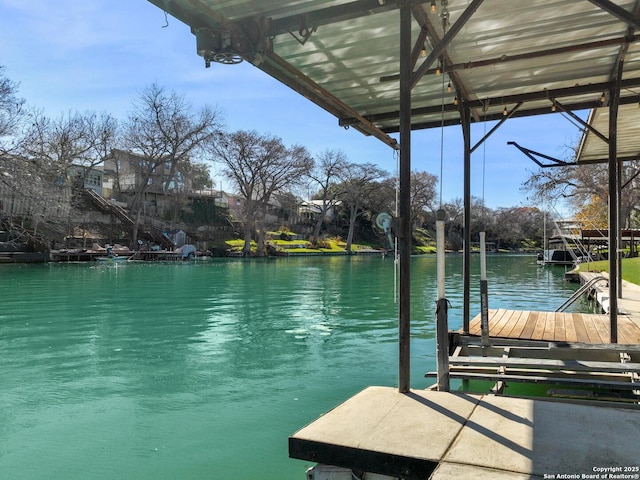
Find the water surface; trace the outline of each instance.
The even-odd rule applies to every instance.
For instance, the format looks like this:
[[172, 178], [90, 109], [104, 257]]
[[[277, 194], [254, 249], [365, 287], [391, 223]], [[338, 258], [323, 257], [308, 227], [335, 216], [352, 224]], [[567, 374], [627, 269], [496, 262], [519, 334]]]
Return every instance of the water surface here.
[[[290, 434], [369, 385], [397, 386], [397, 317], [393, 259], [374, 257], [310, 257], [255, 261], [238, 260], [182, 263], [0, 265], [0, 477], [10, 479], [255, 479], [300, 480], [311, 463], [288, 459], [287, 439]], [[495, 256], [488, 257], [490, 308], [555, 310], [576, 288], [563, 281], [561, 269], [536, 267], [535, 256]], [[435, 368], [434, 318], [435, 296], [435, 256], [412, 259], [412, 388], [423, 388], [432, 383], [423, 374]], [[447, 296], [451, 303], [450, 328], [462, 325], [462, 259], [453, 255], [447, 258]], [[478, 276], [472, 276], [472, 316], [478, 313]], [[473, 257], [473, 271], [479, 270], [477, 257]]]

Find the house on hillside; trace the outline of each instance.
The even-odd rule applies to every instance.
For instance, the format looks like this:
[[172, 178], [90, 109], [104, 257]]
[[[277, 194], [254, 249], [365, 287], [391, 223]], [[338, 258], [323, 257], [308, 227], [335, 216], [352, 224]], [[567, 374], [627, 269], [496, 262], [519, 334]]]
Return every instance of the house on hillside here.
[[[299, 215], [308, 223], [314, 224], [317, 218], [322, 212], [322, 200], [308, 200], [300, 203], [298, 211]], [[323, 220], [325, 224], [331, 223], [334, 219], [336, 214], [336, 208], [341, 202], [337, 202], [330, 206], [325, 213]]]
[[161, 216], [163, 212], [172, 208], [177, 194], [187, 194], [191, 192], [191, 180], [178, 171], [171, 173], [171, 166], [169, 162], [165, 163], [159, 171], [154, 171], [148, 176], [142, 172], [149, 167], [147, 159], [143, 156], [122, 150], [114, 149], [104, 162], [103, 197], [108, 198], [114, 198], [120, 200], [124, 200], [123, 196], [130, 197], [135, 193], [138, 188], [146, 182], [146, 188], [143, 208], [146, 215]]
[[154, 169], [148, 180], [143, 172], [149, 167], [148, 161], [144, 156], [118, 149], [114, 149], [104, 162], [104, 191], [106, 196], [122, 193], [129, 193], [133, 192], [146, 181], [147, 185], [147, 193], [154, 194], [186, 193], [191, 191], [191, 180], [184, 176], [181, 172], [177, 171], [172, 175], [170, 162], [165, 162], [159, 172]]
[[76, 187], [93, 190], [100, 195], [103, 195], [103, 166], [95, 166], [89, 167], [81, 165], [72, 165], [68, 170], [68, 175], [71, 181], [74, 182]]

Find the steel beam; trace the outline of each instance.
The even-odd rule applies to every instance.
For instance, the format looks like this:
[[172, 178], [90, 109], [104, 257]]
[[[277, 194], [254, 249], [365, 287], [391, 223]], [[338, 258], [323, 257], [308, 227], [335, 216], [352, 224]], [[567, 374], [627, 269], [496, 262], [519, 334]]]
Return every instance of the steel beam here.
[[399, 235], [399, 252], [400, 262], [399, 285], [399, 390], [402, 394], [410, 391], [410, 328], [411, 324], [410, 273], [411, 245], [411, 211], [410, 192], [411, 170], [411, 73], [412, 69], [411, 58], [412, 43], [411, 38], [411, 9], [409, 0], [401, 1], [400, 12], [400, 93], [399, 115], [400, 131], [399, 202], [400, 230]]
[[617, 70], [617, 75], [609, 90], [609, 149], [608, 180], [609, 202], [609, 307], [610, 329], [610, 343], [617, 343], [618, 288], [620, 267], [619, 242], [620, 225], [619, 221], [621, 185], [620, 178], [621, 167], [617, 157], [617, 124], [620, 88], [623, 68], [621, 60]]
[[590, 2], [606, 11], [635, 29], [640, 29], [640, 18], [639, 18], [628, 11], [609, 0], [589, 0]]
[[[569, 102], [564, 103], [565, 108], [575, 110], [588, 109], [603, 105], [598, 103], [602, 93], [610, 88], [612, 82], [599, 83], [525, 93], [525, 94], [501, 96], [468, 101], [470, 109], [483, 108], [484, 103], [491, 105], [498, 105], [524, 103], [535, 101], [548, 100], [552, 98], [566, 98], [593, 94], [597, 95], [598, 100], [589, 101]], [[394, 120], [398, 117], [398, 111], [392, 111], [366, 116], [368, 120], [374, 123], [381, 123]], [[428, 107], [414, 108], [411, 113], [413, 117], [424, 115], [433, 115], [440, 114], [442, 110], [441, 104]], [[522, 108], [514, 114], [514, 118], [551, 113], [550, 106], [538, 109], [528, 110]], [[625, 90], [640, 87], [640, 78], [631, 78], [621, 81], [621, 89]], [[638, 103], [638, 93], [630, 92], [620, 99], [620, 104]], [[440, 119], [436, 122], [425, 122], [418, 128], [432, 128], [440, 126]], [[452, 104], [444, 104], [445, 113], [458, 112], [458, 107]], [[358, 121], [345, 117], [339, 123], [344, 126], [354, 124]], [[500, 113], [493, 115], [486, 115], [487, 120], [499, 120]], [[386, 132], [397, 131], [390, 128], [381, 129]], [[458, 124], [459, 120], [456, 116], [456, 122], [444, 125]]]
[[461, 106], [460, 113], [463, 131], [464, 153], [463, 167], [464, 173], [463, 186], [464, 210], [464, 230], [463, 235], [464, 239], [463, 254], [463, 328], [465, 333], [469, 333], [470, 315], [470, 260], [471, 238], [471, 139], [470, 126], [471, 114], [467, 103], [463, 100], [460, 104]]
[[475, 12], [484, 0], [473, 0], [472, 2], [465, 10], [454, 24], [447, 32], [439, 43], [435, 47], [419, 68], [415, 72], [412, 77], [411, 87], [413, 88], [427, 71], [431, 65], [443, 52], [449, 44]]

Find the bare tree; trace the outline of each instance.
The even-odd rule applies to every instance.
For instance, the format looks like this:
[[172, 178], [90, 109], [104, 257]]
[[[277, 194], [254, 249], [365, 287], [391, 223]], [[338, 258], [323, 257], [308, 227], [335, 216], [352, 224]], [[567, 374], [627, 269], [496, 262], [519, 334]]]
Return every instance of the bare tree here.
[[[584, 205], [595, 202], [606, 208], [608, 200], [608, 170], [606, 164], [587, 164], [578, 166], [566, 166], [554, 168], [544, 168], [532, 173], [528, 180], [523, 185], [523, 189], [529, 192], [533, 198], [542, 202], [554, 202], [560, 199], [566, 199], [578, 212]], [[631, 220], [640, 209], [640, 161], [624, 162], [621, 171], [623, 185], [620, 215], [624, 227], [631, 227]]]
[[50, 174], [62, 180], [67, 181], [71, 165], [82, 167], [81, 176], [72, 180], [82, 186], [91, 169], [103, 162], [106, 155], [116, 146], [118, 130], [117, 122], [112, 116], [105, 114], [70, 112], [56, 119], [52, 119], [40, 113], [34, 113], [21, 151], [24, 156], [39, 161], [42, 166], [49, 169]]
[[4, 71], [5, 67], [0, 65], [0, 157], [12, 151], [14, 146], [17, 141], [13, 136], [16, 132], [19, 125], [24, 118], [25, 112], [24, 106], [25, 100], [18, 97], [18, 84], [5, 76]]
[[410, 204], [411, 206], [411, 221], [412, 229], [419, 228], [425, 221], [428, 210], [433, 210], [433, 205], [436, 195], [436, 189], [437, 177], [427, 172], [417, 172], [411, 172]]
[[447, 227], [447, 243], [449, 248], [455, 251], [460, 250], [463, 245], [463, 230], [464, 208], [464, 201], [460, 198], [456, 198], [442, 205], [442, 209], [446, 212], [445, 226]]
[[0, 212], [12, 211], [12, 206], [17, 195], [28, 187], [27, 179], [32, 167], [26, 160], [14, 154], [13, 150], [16, 142], [14, 136], [17, 130], [23, 109], [24, 100], [17, 97], [18, 85], [4, 75], [4, 67], [0, 65]]
[[267, 135], [261, 135], [254, 131], [238, 131], [225, 136], [213, 144], [214, 157], [223, 164], [223, 174], [232, 181], [244, 200], [243, 207], [244, 239], [243, 254], [248, 256], [251, 252], [252, 229], [256, 229], [258, 233], [258, 242], [257, 255], [262, 256], [264, 252], [264, 243], [265, 219], [272, 195], [277, 192], [284, 192], [286, 188], [300, 181], [304, 174], [310, 170], [313, 161], [305, 148], [298, 146], [287, 148], [280, 138]]
[[[39, 112], [31, 112], [29, 116], [30, 122], [23, 134], [22, 140], [15, 150], [10, 171], [12, 187], [19, 192], [23, 204], [18, 210], [12, 207], [12, 211], [31, 218], [34, 230], [40, 220], [45, 218], [60, 227], [65, 216], [70, 228], [73, 223], [70, 214], [80, 188], [84, 186], [88, 173], [97, 165], [103, 161], [106, 153], [113, 147], [117, 132], [117, 125], [113, 117], [105, 114], [70, 112], [55, 119], [50, 118]], [[19, 205], [12, 201], [12, 206]]]
[[172, 92], [168, 93], [161, 87], [156, 84], [152, 84], [144, 90], [136, 100], [124, 128], [124, 146], [138, 156], [135, 191], [132, 207], [132, 212], [135, 217], [135, 223], [133, 237], [137, 239], [144, 199], [151, 184], [160, 182], [159, 187], [166, 192], [174, 190], [181, 179], [180, 173], [185, 171], [200, 151], [220, 131], [221, 125], [220, 114], [209, 106], [205, 106], [198, 113], [193, 113], [191, 106], [182, 95]]
[[372, 195], [382, 187], [380, 181], [387, 177], [388, 173], [372, 163], [358, 164], [349, 164], [343, 171], [341, 176], [342, 182], [343, 194], [341, 198], [344, 205], [349, 211], [349, 228], [345, 248], [348, 253], [351, 253], [355, 227], [357, 218], [363, 213], [361, 207], [370, 199]]
[[322, 202], [319, 214], [315, 224], [313, 235], [313, 239], [317, 242], [319, 238], [321, 228], [326, 219], [327, 211], [335, 206], [343, 192], [339, 187], [339, 180], [344, 170], [348, 165], [346, 156], [343, 151], [335, 150], [325, 150], [319, 155], [318, 162], [315, 163], [314, 167], [308, 175], [311, 180], [313, 185], [317, 185], [319, 189], [317, 193], [314, 197]]

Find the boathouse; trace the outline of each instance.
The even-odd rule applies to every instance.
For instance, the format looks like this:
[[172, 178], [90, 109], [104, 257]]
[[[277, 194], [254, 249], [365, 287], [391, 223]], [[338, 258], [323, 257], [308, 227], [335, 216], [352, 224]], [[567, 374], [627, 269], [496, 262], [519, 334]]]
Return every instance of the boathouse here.
[[[639, 346], [620, 344], [619, 304], [624, 295], [619, 255], [609, 256], [607, 333], [592, 344], [577, 339], [578, 321], [572, 323], [575, 336], [563, 341], [545, 340], [544, 331], [568, 324], [563, 317], [544, 314], [545, 322], [538, 327], [522, 314], [508, 313], [532, 338], [491, 337], [483, 343], [471, 332], [470, 290], [471, 154], [506, 122], [518, 117], [564, 115], [585, 131], [578, 152], [571, 161], [559, 161], [543, 154], [542, 168], [600, 162], [608, 165], [608, 249], [617, 252], [620, 240], [620, 198], [624, 194], [620, 163], [639, 159], [640, 137], [637, 130], [640, 83], [640, 0], [533, 0], [529, 1], [479, 0], [316, 0], [229, 1], [148, 0], [192, 28], [196, 50], [205, 67], [220, 68], [247, 61], [337, 117], [337, 126], [354, 129], [399, 151], [399, 215], [393, 232], [399, 241], [398, 388], [372, 386], [290, 437], [290, 456], [322, 464], [307, 478], [348, 478], [366, 471], [362, 478], [560, 478], [555, 475], [603, 475], [622, 468], [638, 468], [639, 410], [615, 406], [499, 396], [500, 383], [520, 381], [521, 376], [550, 378], [552, 370], [559, 390], [569, 382], [558, 380], [565, 371], [588, 373], [587, 382], [594, 382], [599, 371], [617, 391], [636, 392]], [[413, 130], [459, 125], [464, 152], [462, 157], [464, 214], [463, 328], [458, 337], [447, 331], [446, 298], [439, 298], [437, 390], [417, 390], [410, 385], [411, 297], [410, 273], [411, 227], [409, 220]], [[449, 377], [465, 373], [491, 376], [497, 391], [480, 394], [449, 392]], [[472, 124], [495, 123], [476, 145], [471, 143]], [[493, 334], [505, 315], [487, 311], [489, 324], [482, 333]], [[514, 143], [514, 153], [535, 157], [535, 152]], [[466, 349], [467, 360], [456, 359], [453, 347]], [[542, 338], [534, 338], [535, 328], [543, 328]], [[638, 402], [631, 400], [624, 406], [637, 408]]]

